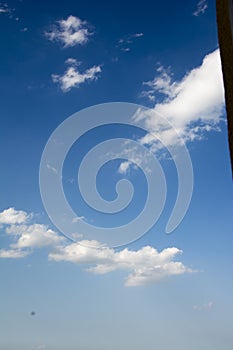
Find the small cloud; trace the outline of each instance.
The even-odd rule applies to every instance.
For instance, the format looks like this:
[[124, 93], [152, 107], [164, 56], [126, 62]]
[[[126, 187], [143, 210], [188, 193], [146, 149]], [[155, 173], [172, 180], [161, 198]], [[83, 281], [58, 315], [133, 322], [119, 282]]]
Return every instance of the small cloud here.
[[28, 30], [28, 28], [26, 27], [23, 28], [19, 31], [23, 32], [27, 32]]
[[40, 345], [37, 345], [33, 348], [36, 350], [45, 350], [46, 349], [46, 345], [42, 344], [38, 344]]
[[10, 8], [7, 3], [0, 3], [0, 14], [6, 15], [11, 19], [15, 19], [13, 20], [18, 21], [19, 19], [19, 17], [15, 17], [14, 13], [15, 11], [15, 9], [14, 8]]
[[23, 258], [27, 256], [28, 254], [29, 256], [29, 251], [23, 251], [19, 249], [10, 249], [6, 250], [4, 249], [0, 249], [0, 258], [5, 258], [14, 259]]
[[81, 63], [81, 62], [74, 58], [68, 58], [65, 62], [66, 64], [71, 66], [75, 66], [75, 67], [80, 65]]
[[78, 45], [83, 45], [87, 43], [89, 39], [89, 36], [93, 34], [89, 31], [87, 22], [82, 20], [79, 18], [71, 15], [67, 19], [58, 21], [52, 26], [50, 30], [45, 32], [45, 36], [51, 41], [61, 43], [64, 48], [71, 47]]
[[78, 223], [76, 222], [81, 221], [85, 220], [85, 217], [84, 216], [76, 216], [72, 221], [72, 223]]
[[126, 48], [121, 48], [121, 51], [128, 52], [130, 51], [130, 48], [128, 47]]
[[114, 63], [117, 63], [119, 61], [119, 57], [114, 57], [110, 60]]
[[96, 80], [99, 78], [99, 74], [101, 73], [101, 67], [99, 66], [94, 66], [86, 70], [82, 73], [74, 66], [73, 65], [69, 67], [68, 67], [64, 74], [62, 75], [52, 74], [52, 79], [54, 83], [58, 83], [60, 85], [61, 89], [63, 92], [67, 92], [72, 88], [76, 87], [77, 88], [82, 84], [86, 82]]
[[58, 173], [56, 168], [50, 165], [51, 164], [46, 164], [47, 169], [48, 169], [54, 173], [55, 174], [57, 174]]
[[0, 13], [7, 13], [8, 14], [12, 12], [12, 9], [10, 9], [7, 3], [2, 4], [1, 2], [0, 4]]
[[199, 305], [195, 305], [193, 306], [193, 310], [198, 311], [203, 311], [207, 310], [207, 311], [213, 308], [213, 304], [214, 305], [212, 301], [211, 301], [206, 304]]
[[129, 170], [130, 166], [132, 163], [128, 161], [125, 161], [121, 163], [118, 169], [118, 172], [121, 174], [126, 174]]
[[193, 13], [194, 17], [195, 15], [196, 17], [205, 13], [208, 7], [208, 3], [207, 0], [201, 0], [197, 3], [197, 7], [196, 9]]
[[145, 34], [141, 33], [134, 33], [136, 34], [131, 34], [127, 35], [119, 40], [117, 44], [117, 46], [121, 51], [128, 52], [130, 51], [130, 45], [133, 44], [134, 39], [141, 37]]

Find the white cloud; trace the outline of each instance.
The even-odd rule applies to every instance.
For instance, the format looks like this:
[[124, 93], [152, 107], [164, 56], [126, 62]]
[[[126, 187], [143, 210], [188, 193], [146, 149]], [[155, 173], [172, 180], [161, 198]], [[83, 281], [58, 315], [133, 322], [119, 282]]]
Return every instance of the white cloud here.
[[0, 213], [0, 224], [8, 225], [11, 224], [21, 224], [26, 222], [31, 216], [32, 215], [28, 214], [24, 211], [20, 210], [16, 210], [13, 208], [9, 208]]
[[[125, 286], [136, 286], [152, 284], [157, 282], [166, 277], [183, 274], [192, 271], [175, 258], [183, 252], [176, 247], [167, 248], [159, 252], [154, 248], [148, 245], [136, 251], [125, 249], [118, 251], [103, 245], [96, 241], [81, 240], [77, 243], [67, 244], [67, 239], [49, 228], [45, 225], [31, 222], [33, 217], [23, 211], [18, 211], [13, 208], [10, 208], [0, 213], [0, 217], [5, 219], [1, 221], [8, 227], [4, 227], [5, 231], [9, 239], [13, 240], [8, 249], [0, 249], [0, 258], [12, 258], [10, 259], [22, 258], [32, 253], [34, 249], [45, 247], [49, 247], [50, 251], [49, 255], [49, 259], [55, 261], [66, 261], [82, 265], [82, 264], [89, 265], [88, 271], [95, 274], [106, 274], [118, 270], [122, 270], [127, 272], [128, 276], [125, 282]], [[77, 238], [81, 239], [81, 235], [77, 234]], [[84, 217], [78, 217], [79, 220]]]
[[28, 225], [12, 225], [6, 229], [6, 233], [10, 235], [19, 236], [16, 243], [11, 244], [11, 247], [20, 249], [25, 248], [39, 248], [49, 246], [55, 246], [61, 244], [64, 240], [64, 238], [56, 233], [56, 232], [50, 229], [46, 225], [40, 224], [32, 224]]
[[198, 16], [202, 14], [204, 14], [208, 7], [208, 3], [207, 0], [201, 0], [197, 3], [197, 7], [196, 9], [193, 13], [194, 16]]
[[89, 37], [92, 33], [88, 31], [87, 22], [83, 21], [77, 17], [71, 15], [67, 19], [63, 20], [57, 21], [55, 25], [53, 25], [50, 31], [45, 32], [45, 36], [51, 41], [53, 41], [58, 42], [62, 44], [64, 48], [76, 46], [74, 45], [82, 45], [88, 42]]
[[23, 258], [29, 254], [29, 252], [27, 251], [23, 251], [19, 249], [10, 249], [6, 250], [4, 249], [0, 249], [0, 258]]
[[81, 62], [74, 58], [68, 58], [65, 62], [66, 64], [71, 66], [75, 66], [75, 67], [80, 65], [81, 63]]
[[72, 66], [68, 67], [64, 74], [60, 76], [55, 74], [52, 75], [52, 78], [53, 82], [58, 83], [60, 86], [62, 91], [64, 92], [68, 92], [71, 88], [75, 87], [79, 87], [79, 85], [84, 83], [85, 82], [90, 81], [97, 80], [99, 76], [99, 73], [101, 73], [101, 67], [99, 66], [94, 66], [86, 70], [82, 73], [72, 64]]
[[125, 36], [119, 40], [116, 46], [117, 47], [122, 51], [127, 52], [131, 51], [130, 50], [130, 46], [133, 42], [135, 38], [138, 38], [143, 36], [144, 34], [140, 32], [141, 33], [130, 34]]
[[128, 161], [125, 161], [121, 163], [118, 169], [118, 172], [121, 174], [126, 174], [128, 171], [132, 163]]
[[72, 223], [76, 223], [76, 222], [85, 220], [85, 217], [83, 216], [76, 216], [72, 221]]
[[16, 21], [20, 20], [19, 19], [19, 17], [16, 17], [15, 14], [15, 8], [10, 8], [8, 4], [6, 3], [0, 3], [0, 15], [3, 14], [1, 15], [6, 15], [8, 18], [13, 19]]
[[[204, 133], [213, 130], [219, 130], [219, 126], [224, 110], [224, 87], [223, 83], [219, 50], [218, 49], [213, 52], [205, 56], [201, 65], [188, 72], [181, 81], [172, 81], [172, 76], [162, 67], [159, 68], [159, 76], [149, 82], [143, 83], [150, 87], [149, 96], [156, 96], [156, 93], [162, 93], [165, 97], [164, 101], [156, 104], [147, 114], [145, 121], [146, 127], [157, 135], [164, 141], [166, 145], [172, 145], [177, 142], [177, 135], [173, 128], [169, 128], [167, 123], [163, 124], [163, 118], [169, 122], [177, 131], [184, 141], [191, 141], [202, 138]], [[144, 144], [148, 144], [153, 143], [154, 138], [148, 135], [140, 141]]]
[[9, 13], [7, 14], [11, 13], [12, 10], [9, 8], [8, 4], [4, 3], [5, 4], [0, 4], [0, 14], [3, 13]]
[[49, 259], [57, 261], [67, 261], [79, 264], [90, 264], [95, 265], [87, 270], [95, 274], [105, 274], [117, 270], [125, 270], [129, 272], [128, 276], [125, 283], [126, 286], [136, 286], [152, 284], [157, 282], [166, 277], [174, 275], [178, 275], [192, 271], [183, 265], [183, 263], [174, 261], [174, 260], [177, 255], [182, 253], [182, 251], [174, 247], [165, 249], [159, 253], [155, 248], [149, 246], [144, 247], [137, 251], [131, 251], [127, 249], [117, 252], [109, 248], [101, 246], [98, 242], [92, 241], [82, 241], [78, 243], [74, 243], [64, 247], [60, 247], [57, 251], [49, 254]]
[[57, 174], [57, 169], [56, 168], [52, 166], [48, 163], [49, 164], [46, 164], [47, 169], [48, 169], [55, 174]]
[[144, 82], [143, 85], [147, 86], [151, 89], [149, 90], [143, 91], [142, 95], [149, 98], [151, 101], [155, 101], [155, 92], [158, 92], [165, 95], [166, 96], [171, 98], [175, 96], [176, 90], [178, 84], [176, 82], [172, 82], [172, 74], [170, 70], [170, 66], [167, 70], [163, 66], [159, 66], [156, 70], [158, 74], [152, 81]]
[[193, 308], [195, 311], [203, 311], [207, 310], [207, 311], [212, 309], [214, 304], [212, 303], [214, 302], [210, 301], [208, 303], [200, 305], [194, 305]]
[[8, 208], [0, 213], [0, 221], [1, 229], [5, 228], [4, 231], [13, 242], [9, 244], [9, 249], [4, 249], [0, 250], [0, 258], [20, 258], [25, 256], [29, 254], [33, 248], [39, 248], [49, 246], [56, 246], [65, 242], [65, 238], [54, 231], [50, 229], [45, 225], [41, 224], [33, 223], [33, 215], [21, 210], [17, 210], [13, 208]]

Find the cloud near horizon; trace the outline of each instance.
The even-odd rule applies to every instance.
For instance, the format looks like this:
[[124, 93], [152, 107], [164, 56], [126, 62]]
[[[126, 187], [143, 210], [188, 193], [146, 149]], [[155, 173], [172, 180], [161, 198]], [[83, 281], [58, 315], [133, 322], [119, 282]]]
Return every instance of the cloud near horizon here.
[[153, 247], [147, 246], [135, 251], [126, 248], [120, 251], [115, 250], [105, 246], [96, 241], [89, 241], [85, 240], [75, 243], [71, 243], [65, 237], [50, 229], [45, 225], [33, 222], [33, 215], [21, 210], [16, 210], [13, 208], [9, 208], [0, 213], [1, 230], [13, 241], [9, 244], [9, 248], [0, 249], [0, 258], [5, 258], [12, 259], [23, 258], [32, 253], [34, 249], [49, 247], [48, 259], [57, 262], [69, 262], [81, 265], [90, 265], [86, 271], [96, 274], [106, 274], [118, 270], [126, 271], [128, 274], [125, 282], [125, 286], [130, 287], [154, 284], [169, 276], [174, 276], [192, 272], [192, 270], [187, 267], [180, 261], [176, 261], [176, 257], [183, 251], [175, 247], [164, 248], [160, 253]]

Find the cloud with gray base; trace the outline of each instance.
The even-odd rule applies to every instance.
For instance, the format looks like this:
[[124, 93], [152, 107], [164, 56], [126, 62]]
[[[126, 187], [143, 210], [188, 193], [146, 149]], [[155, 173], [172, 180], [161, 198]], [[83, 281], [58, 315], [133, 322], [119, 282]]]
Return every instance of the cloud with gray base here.
[[125, 271], [127, 275], [125, 282], [125, 286], [130, 287], [148, 285], [154, 284], [166, 278], [192, 272], [192, 270], [185, 266], [181, 261], [177, 261], [177, 257], [182, 254], [182, 250], [175, 247], [166, 248], [159, 252], [153, 247], [147, 246], [135, 251], [127, 248], [117, 251], [95, 241], [82, 240], [75, 243], [71, 243], [67, 239], [45, 225], [33, 222], [33, 215], [21, 210], [17, 210], [13, 208], [9, 208], [0, 213], [1, 230], [7, 235], [11, 242], [8, 248], [0, 249], [0, 258], [14, 259], [23, 258], [29, 255], [36, 249], [49, 248], [49, 260], [56, 262], [68, 262], [80, 265], [89, 265], [86, 271], [98, 275], [105, 274], [119, 270]]

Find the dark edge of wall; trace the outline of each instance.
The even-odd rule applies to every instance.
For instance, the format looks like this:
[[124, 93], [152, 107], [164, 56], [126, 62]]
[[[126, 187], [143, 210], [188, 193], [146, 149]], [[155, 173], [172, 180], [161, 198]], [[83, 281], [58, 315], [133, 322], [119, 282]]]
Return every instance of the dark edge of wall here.
[[220, 53], [222, 65], [223, 78], [224, 82], [226, 107], [228, 127], [228, 134], [230, 154], [231, 160], [232, 174], [233, 176], [233, 35], [232, 31], [233, 15], [233, 5], [232, 0], [216, 0], [217, 22]]

